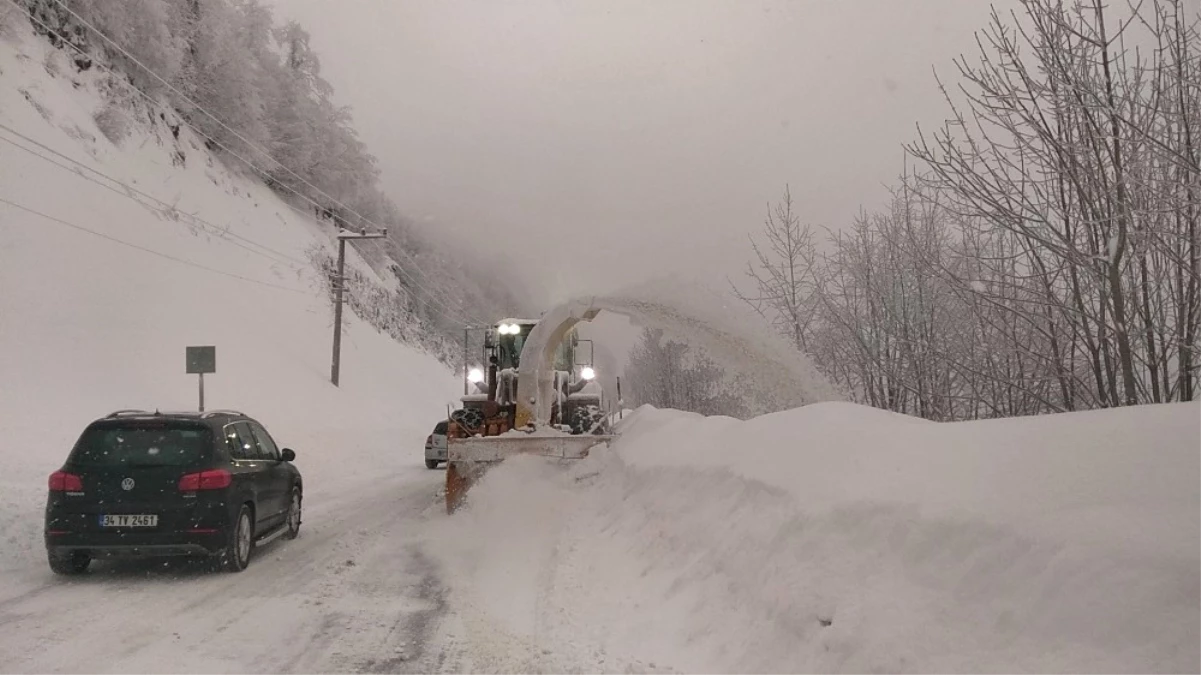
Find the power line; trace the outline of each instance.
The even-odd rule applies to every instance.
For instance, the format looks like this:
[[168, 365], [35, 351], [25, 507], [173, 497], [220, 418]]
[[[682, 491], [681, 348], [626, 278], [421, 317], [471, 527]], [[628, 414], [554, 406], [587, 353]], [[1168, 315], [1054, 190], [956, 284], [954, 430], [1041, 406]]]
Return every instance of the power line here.
[[[81, 168], [92, 172], [109, 180], [126, 189], [131, 193], [143, 196], [150, 200], [158, 203], [169, 209], [174, 209], [174, 207], [146, 193], [88, 166], [52, 149], [45, 145], [20, 133], [1, 123], [0, 124], [0, 129], [17, 136], [24, 140], [44, 149]], [[31, 154], [79, 178], [86, 180], [106, 189], [134, 202], [143, 207], [147, 207], [148, 205], [140, 201], [128, 193], [124, 193], [117, 189], [81, 174], [35, 151], [25, 147], [1, 135], [0, 140]], [[341, 303], [342, 293], [346, 291], [345, 280], [342, 271], [344, 255], [345, 240], [339, 236], [339, 280], [334, 289], [337, 294], [338, 302], [337, 315], [341, 316]], [[217, 237], [223, 237], [226, 235], [238, 236], [230, 232], [224, 231], [215, 225], [197, 217], [194, 217], [201, 223], [207, 225], [216, 230]], [[294, 270], [303, 274], [312, 270], [291, 265], [287, 265]], [[234, 241], [229, 241], [251, 252], [263, 255], [267, 255], [260, 252], [241, 245]], [[261, 244], [255, 244], [269, 250], [274, 250]], [[44, 217], [50, 217], [37, 212], [34, 212]], [[338, 376], [334, 375], [335, 385]], [[253, 280], [256, 283], [266, 283]], [[85, 228], [74, 226], [87, 231]], [[113, 239], [104, 235], [98, 235], [108, 238]], [[194, 266], [204, 267], [193, 263]], [[335, 323], [340, 325], [340, 320]], [[279, 255], [285, 255], [280, 252]], [[140, 250], [148, 250], [143, 248]], [[20, 208], [25, 208], [17, 205]], [[220, 272], [215, 270], [210, 270]]]
[[[270, 153], [246, 138], [219, 118], [180, 91], [164, 78], [133, 56], [122, 46], [86, 20], [60, 0], [53, 0], [83, 25], [95, 33], [133, 63], [145, 71], [179, 97], [214, 121], [253, 150], [261, 154], [305, 185], [363, 222], [377, 229], [383, 228], [310, 183], [273, 157]], [[453, 300], [426, 279], [426, 285], [411, 277], [403, 267], [398, 268], [417, 288], [425, 288], [431, 297], [438, 297], [449, 318], [473, 323], [453, 307]], [[270, 174], [252, 162], [226, 147], [189, 124], [191, 128], [203, 137], [247, 164], [266, 178], [273, 180]], [[48, 31], [58, 35], [64, 43], [86, 56], [84, 51], [31, 15], [32, 19]], [[282, 182], [273, 181], [319, 208], [324, 208], [321, 204]], [[157, 105], [157, 102], [124, 78], [117, 78], [140, 95]], [[416, 265], [416, 260], [399, 246], [401, 253]], [[7, 1], [23, 10], [14, 0]]]
[[[130, 186], [99, 171], [91, 168], [36, 141], [0, 123], [0, 128], [21, 138], [33, 144], [46, 149], [48, 151], [82, 168], [102, 176], [136, 194], [142, 195], [153, 201], [156, 201], [170, 208], [172, 207], [148, 194]], [[0, 141], [3, 141], [48, 162], [56, 167], [73, 174], [77, 177], [82, 178], [98, 185], [132, 201], [143, 207], [147, 207], [147, 205], [137, 199], [130, 194], [123, 193], [111, 186], [107, 185], [83, 175], [35, 151], [25, 147], [1, 135], [0, 136]], [[341, 304], [342, 292], [345, 290], [343, 282], [334, 286], [338, 293], [338, 315], [341, 314]], [[344, 241], [340, 236], [339, 241], [339, 246], [340, 250], [339, 263], [344, 256]], [[293, 266], [291, 267], [297, 271], [302, 273], [306, 270]], [[216, 228], [216, 226], [201, 219], [200, 222], [204, 223]], [[204, 268], [219, 273], [229, 275], [229, 273], [223, 273], [218, 270], [211, 270], [211, 268]], [[218, 236], [226, 234], [233, 234], [228, 232], [218, 232]], [[334, 383], [337, 384], [337, 375], [333, 374]], [[255, 280], [249, 280], [255, 283], [266, 283]], [[339, 334], [335, 339], [336, 344], [340, 336]], [[48, 217], [39, 212], [35, 212], [44, 217]], [[251, 249], [246, 249], [256, 253], [260, 253]], [[143, 250], [147, 250], [142, 247], [135, 247]], [[193, 266], [204, 267], [199, 265], [193, 264]], [[341, 265], [339, 265], [340, 274], [341, 276]], [[237, 242], [229, 242], [237, 245]], [[336, 374], [336, 365], [334, 372]]]
[[[47, 151], [80, 168], [102, 177], [123, 188], [124, 192], [80, 173], [8, 138], [0, 136], [0, 140], [37, 157], [75, 176], [104, 188], [145, 207], [151, 207], [135, 198], [131, 194], [137, 194], [173, 213], [182, 213], [172, 205], [147, 193], [59, 152], [0, 123], [0, 129], [16, 136], [23, 140]], [[287, 266], [301, 273], [307, 272], [307, 263], [267, 246], [222, 228], [194, 214], [185, 214], [193, 221], [202, 225], [202, 229], [239, 247]], [[241, 240], [253, 246], [263, 249], [263, 251], [255, 250], [234, 240]], [[301, 268], [288, 263], [288, 261], [306, 266]]]
[[[117, 189], [80, 173], [52, 159], [1, 135], [0, 140], [31, 154], [65, 171], [117, 194], [141, 206], [149, 208], [147, 204], [137, 199], [135, 193], [174, 211], [174, 207], [146, 193], [71, 158], [0, 123], [0, 129], [17, 136], [83, 169], [101, 176], [126, 189], [124, 193]], [[1, 202], [60, 224], [145, 252], [182, 264], [236, 279], [288, 291], [303, 293], [297, 290], [219, 270], [166, 254], [76, 225], [0, 197]], [[337, 294], [337, 317], [341, 316], [342, 297], [346, 289], [342, 270], [343, 266], [345, 239], [339, 236], [339, 280], [334, 289]], [[332, 372], [332, 381], [337, 384], [338, 374], [337, 357], [341, 334], [335, 328], [335, 360]], [[215, 229], [218, 237], [224, 238], [228, 235], [237, 236], [193, 215], [199, 222]], [[229, 241], [251, 252], [266, 256], [261, 252], [242, 245], [235, 241]], [[292, 265], [287, 265], [302, 274], [310, 270]], [[251, 242], [268, 250], [274, 251], [264, 245]], [[340, 320], [335, 320], [335, 326], [340, 326]]]
[[[445, 318], [471, 324], [455, 307], [453, 301], [446, 294], [439, 292], [436, 284], [426, 285], [417, 280], [403, 267], [397, 267], [398, 271], [417, 289], [426, 289], [430, 297], [441, 300], [432, 304], [428, 298], [420, 302], [428, 309], [432, 306], [443, 308]], [[185, 124], [197, 135], [241, 161], [266, 179], [274, 181], [270, 174], [250, 160], [226, 146], [186, 121], [180, 120]], [[66, 45], [83, 56], [89, 56], [84, 50], [70, 41], [61, 33], [52, 28], [31, 13], [29, 19], [51, 34], [55, 35]], [[138, 88], [125, 78], [114, 78], [155, 107], [161, 103]], [[275, 181], [278, 185], [320, 210], [326, 207], [287, 184]], [[140, 122], [129, 112], [117, 107], [117, 111], [136, 123]], [[285, 201], [285, 206], [306, 217], [313, 217]], [[399, 252], [416, 265], [416, 259], [402, 248], [398, 248]], [[7, 1], [23, 12], [28, 11], [14, 0]], [[424, 276], [418, 265], [417, 272]]]
[[216, 269], [188, 260], [150, 249], [61, 219], [4, 198], [0, 196], [0, 203], [6, 204], [10, 206], [45, 219], [133, 249], [147, 253], [181, 264], [216, 274], [264, 286], [312, 297], [311, 293], [300, 290], [247, 277], [237, 274]]
[[381, 230], [381, 228], [307, 181], [276, 159], [268, 152], [243, 136], [219, 118], [197, 103], [131, 54], [122, 46], [86, 20], [60, 0], [52, 0], [87, 28], [91, 30], [133, 63], [144, 70], [187, 103], [207, 116], [250, 148], [259, 152], [302, 183], [328, 199], [336, 205], [357, 216], [363, 221]]

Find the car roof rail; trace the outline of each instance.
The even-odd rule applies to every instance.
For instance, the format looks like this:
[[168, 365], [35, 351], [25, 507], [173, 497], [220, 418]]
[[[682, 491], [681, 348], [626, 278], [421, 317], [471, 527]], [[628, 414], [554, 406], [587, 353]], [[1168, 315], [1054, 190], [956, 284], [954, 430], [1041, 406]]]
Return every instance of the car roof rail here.
[[129, 415], [145, 415], [150, 413], [148, 411], [140, 409], [123, 409], [121, 410], [114, 411], [105, 417], [109, 419]]
[[201, 417], [207, 418], [216, 415], [228, 415], [245, 417], [249, 417], [240, 411], [229, 409], [215, 409], [203, 413]]

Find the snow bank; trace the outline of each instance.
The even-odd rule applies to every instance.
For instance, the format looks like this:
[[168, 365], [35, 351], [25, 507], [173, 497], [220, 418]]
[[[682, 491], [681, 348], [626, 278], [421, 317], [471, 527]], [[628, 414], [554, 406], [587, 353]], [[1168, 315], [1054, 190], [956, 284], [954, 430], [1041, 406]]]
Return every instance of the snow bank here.
[[[331, 246], [332, 231], [295, 212], [260, 182], [226, 169], [184, 128], [176, 142], [162, 117], [143, 127], [117, 147], [104, 138], [91, 116], [102, 107], [95, 71], [74, 74], [60, 53], [24, 30], [19, 37], [0, 39], [0, 123], [121, 182], [174, 205], [173, 212], [155, 206], [120, 187], [116, 193], [83, 177], [97, 177], [77, 168], [66, 170], [0, 141], [0, 197], [105, 236], [89, 234], [0, 203], [0, 473], [0, 573], [19, 570], [46, 575], [41, 535], [46, 476], [59, 466], [85, 423], [119, 408], [197, 409], [197, 378], [184, 373], [185, 345], [216, 345], [218, 372], [205, 378], [207, 408], [236, 408], [261, 419], [283, 445], [296, 449], [310, 499], [389, 475], [389, 468], [422, 462], [422, 441], [458, 394], [459, 381], [433, 358], [379, 334], [351, 314], [342, 346], [341, 388], [329, 384], [333, 313], [307, 260], [311, 246]], [[370, 273], [357, 255], [347, 261]], [[177, 149], [185, 156], [182, 167], [173, 157]]]
[[1032, 672], [1198, 672], [1201, 643], [1201, 406], [1192, 403], [960, 424], [936, 424], [845, 403], [824, 403], [743, 422], [644, 408], [627, 417], [615, 447], [565, 469], [530, 457], [506, 462], [472, 490], [468, 508], [451, 519], [441, 553], [461, 581], [454, 600], [466, 615], [500, 617], [517, 635], [574, 655], [566, 670], [622, 670], [624, 664], [688, 672]]

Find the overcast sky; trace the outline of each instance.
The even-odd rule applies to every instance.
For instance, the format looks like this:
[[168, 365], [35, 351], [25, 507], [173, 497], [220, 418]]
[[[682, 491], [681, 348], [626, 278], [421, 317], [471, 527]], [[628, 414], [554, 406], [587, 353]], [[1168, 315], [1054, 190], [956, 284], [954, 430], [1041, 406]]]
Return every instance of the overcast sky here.
[[[848, 223], [861, 206], [878, 206], [903, 165], [902, 144], [915, 138], [915, 124], [938, 125], [947, 115], [933, 79], [932, 66], [950, 78], [953, 56], [974, 50], [973, 31], [986, 25], [989, 5], [985, 0], [652, 0], [617, 1], [272, 0], [278, 19], [295, 18], [308, 29], [338, 101], [352, 106], [357, 127], [383, 169], [383, 186], [403, 210], [429, 227], [460, 233], [502, 259], [548, 302], [568, 294], [597, 292], [662, 273], [686, 274], [719, 285], [727, 275], [739, 275], [750, 253], [745, 236], [761, 226], [767, 201], [777, 199], [787, 182], [805, 219], [834, 228]], [[534, 265], [521, 257], [531, 249], [548, 254]], [[1014, 0], [996, 0], [1006, 9]]]

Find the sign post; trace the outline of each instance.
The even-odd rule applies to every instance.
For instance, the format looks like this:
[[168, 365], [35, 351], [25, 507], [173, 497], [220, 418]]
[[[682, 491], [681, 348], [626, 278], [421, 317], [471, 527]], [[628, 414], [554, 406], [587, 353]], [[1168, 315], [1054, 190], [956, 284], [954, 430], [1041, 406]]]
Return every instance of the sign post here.
[[187, 346], [186, 351], [186, 373], [199, 375], [199, 411], [203, 412], [205, 408], [204, 399], [204, 373], [216, 373], [215, 360], [215, 346]]

